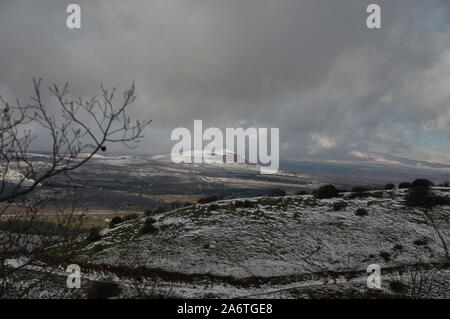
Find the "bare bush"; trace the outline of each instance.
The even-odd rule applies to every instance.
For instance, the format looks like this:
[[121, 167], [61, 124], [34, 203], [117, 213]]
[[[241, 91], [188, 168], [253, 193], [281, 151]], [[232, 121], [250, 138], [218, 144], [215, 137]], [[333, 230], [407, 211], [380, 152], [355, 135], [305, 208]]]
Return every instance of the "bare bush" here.
[[408, 266], [397, 273], [397, 277], [390, 286], [393, 291], [400, 294], [405, 297], [413, 299], [426, 299], [436, 295], [438, 296], [442, 295], [443, 286], [439, 282], [436, 269], [431, 266], [424, 265], [422, 266]]
[[[70, 246], [76, 234], [75, 230], [80, 228], [85, 212], [80, 213], [76, 209], [76, 205], [80, 198], [71, 173], [86, 163], [100, 151], [105, 152], [110, 144], [122, 144], [129, 148], [135, 148], [150, 121], [134, 121], [127, 114], [129, 107], [137, 98], [134, 83], [124, 92], [122, 102], [116, 103], [116, 89], [108, 90], [101, 86], [101, 98], [72, 98], [67, 83], [63, 86], [53, 85], [48, 88], [48, 96], [44, 96], [41, 79], [33, 79], [33, 93], [28, 103], [23, 104], [17, 99], [13, 104], [0, 95], [0, 223], [8, 223], [4, 230], [0, 230], [0, 287], [0, 296], [4, 295], [5, 289], [13, 288], [18, 276], [31, 266], [48, 257], [45, 250], [56, 242], [62, 245], [67, 245], [67, 259], [74, 253]], [[72, 189], [73, 196], [60, 208], [52, 201], [52, 195], [43, 196], [39, 190], [43, 184], [57, 177], [64, 177], [66, 190]], [[32, 152], [38, 142], [46, 139], [49, 146], [46, 157]], [[52, 225], [52, 231], [42, 229], [46, 225]], [[59, 262], [63, 256], [58, 256]]]

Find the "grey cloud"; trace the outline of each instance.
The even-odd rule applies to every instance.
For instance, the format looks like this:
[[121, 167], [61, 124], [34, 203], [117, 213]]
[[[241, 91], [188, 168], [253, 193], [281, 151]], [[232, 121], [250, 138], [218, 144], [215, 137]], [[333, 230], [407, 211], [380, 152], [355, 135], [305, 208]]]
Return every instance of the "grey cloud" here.
[[[205, 126], [232, 127], [239, 125], [249, 126], [280, 127], [280, 136], [284, 146], [281, 157], [321, 156], [340, 159], [353, 149], [405, 154], [412, 157], [429, 156], [421, 149], [403, 139], [392, 127], [407, 126], [420, 130], [423, 125], [440, 129], [450, 120], [450, 113], [445, 112], [449, 95], [444, 83], [450, 83], [445, 67], [449, 65], [450, 50], [448, 26], [449, 4], [445, 1], [375, 1], [382, 6], [382, 30], [368, 30], [365, 26], [365, 7], [373, 1], [349, 0], [336, 1], [294, 0], [160, 0], [126, 2], [117, 0], [76, 1], [82, 8], [82, 29], [76, 32], [65, 28], [65, 2], [53, 0], [31, 1], [3, 1], [0, 5], [0, 88], [10, 96], [29, 97], [32, 76], [41, 76], [48, 82], [70, 82], [74, 95], [95, 95], [100, 82], [124, 88], [136, 79], [139, 98], [132, 113], [137, 117], [153, 118], [154, 122], [138, 152], [162, 153], [171, 150], [170, 131], [177, 126], [192, 127], [194, 119], [203, 119]], [[318, 134], [335, 140], [335, 147], [319, 150], [313, 137]], [[433, 152], [434, 160], [449, 160], [449, 153]], [[433, 125], [443, 113], [447, 118]], [[311, 148], [317, 148], [315, 154], [308, 153]]]

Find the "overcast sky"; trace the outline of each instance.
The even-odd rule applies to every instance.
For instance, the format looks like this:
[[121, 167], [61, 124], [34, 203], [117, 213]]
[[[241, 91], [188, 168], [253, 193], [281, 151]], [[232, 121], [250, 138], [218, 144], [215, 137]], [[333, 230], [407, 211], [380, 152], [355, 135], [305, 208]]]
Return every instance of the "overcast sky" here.
[[[69, 81], [74, 95], [86, 96], [98, 95], [99, 83], [124, 89], [135, 79], [139, 97], [130, 113], [137, 118], [150, 118], [154, 121], [136, 152], [156, 154], [169, 152], [174, 143], [170, 141], [170, 130], [180, 126], [192, 128], [194, 119], [202, 119], [205, 127], [280, 127], [281, 158], [355, 159], [366, 157], [375, 152], [421, 160], [450, 163], [450, 1], [440, 0], [415, 1], [345, 0], [136, 0], [73, 1], [82, 7], [82, 30], [69, 30], [66, 26], [66, 7], [70, 2], [55, 0], [0, 0], [0, 93], [10, 99], [26, 99], [31, 93], [33, 76], [42, 77], [46, 83], [62, 83]], [[382, 7], [382, 30], [369, 30], [366, 26], [366, 6], [374, 1]]]

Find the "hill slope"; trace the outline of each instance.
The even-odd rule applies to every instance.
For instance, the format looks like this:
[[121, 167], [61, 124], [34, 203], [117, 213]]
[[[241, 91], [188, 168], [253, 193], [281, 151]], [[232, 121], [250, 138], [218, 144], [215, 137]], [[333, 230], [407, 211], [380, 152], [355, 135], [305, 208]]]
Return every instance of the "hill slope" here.
[[[431, 265], [444, 283], [449, 279], [447, 270], [449, 265], [445, 249], [450, 245], [449, 206], [438, 206], [430, 210], [406, 207], [403, 202], [404, 190], [374, 191], [368, 197], [351, 199], [348, 192], [340, 198], [319, 200], [309, 195], [276, 198], [260, 197], [247, 200], [228, 200], [202, 205], [191, 206], [155, 216], [154, 232], [141, 234], [144, 218], [121, 224], [114, 229], [102, 230], [102, 240], [90, 243], [80, 236], [81, 253], [77, 262], [93, 270], [107, 270], [126, 277], [136, 271], [144, 277], [157, 277], [176, 286], [180, 296], [233, 296], [250, 295], [278, 291], [291, 291], [292, 287], [312, 285], [316, 287], [326, 284], [344, 284], [355, 277], [361, 290], [365, 287], [366, 269], [369, 264], [380, 264], [385, 274], [396, 274], [407, 265]], [[442, 188], [433, 190], [442, 196], [449, 196], [449, 189]], [[369, 213], [365, 216], [356, 216], [355, 210], [363, 207]], [[335, 211], [332, 205], [336, 202], [345, 202], [347, 206]], [[212, 285], [209, 289], [199, 285]]]

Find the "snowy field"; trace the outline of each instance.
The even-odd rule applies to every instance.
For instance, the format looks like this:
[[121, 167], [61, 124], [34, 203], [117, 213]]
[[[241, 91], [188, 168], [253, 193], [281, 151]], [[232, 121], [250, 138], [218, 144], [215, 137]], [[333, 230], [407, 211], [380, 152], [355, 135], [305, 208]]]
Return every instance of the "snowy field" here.
[[[380, 264], [385, 282], [383, 293], [391, 293], [388, 283], [393, 280], [408, 280], [413, 270], [424, 266], [439, 288], [432, 297], [450, 297], [448, 248], [450, 235], [449, 218], [450, 206], [437, 206], [430, 210], [404, 206], [404, 190], [388, 191], [374, 191], [364, 198], [350, 198], [351, 193], [343, 193], [340, 198], [319, 200], [310, 195], [226, 200], [203, 205], [194, 205], [155, 216], [154, 231], [146, 234], [141, 233], [145, 218], [119, 224], [116, 228], [103, 230], [101, 239], [89, 244], [84, 235], [79, 238], [80, 253], [76, 261], [90, 274], [106, 273], [124, 282], [137, 274], [143, 281], [150, 280], [154, 286], [171, 290], [178, 297], [240, 297], [244, 296], [289, 298], [366, 296], [367, 265]], [[450, 188], [435, 188], [433, 192], [442, 196], [450, 196]], [[366, 208], [367, 215], [358, 217], [355, 213], [358, 208]], [[335, 209], [335, 202], [344, 202], [343, 207]]]

